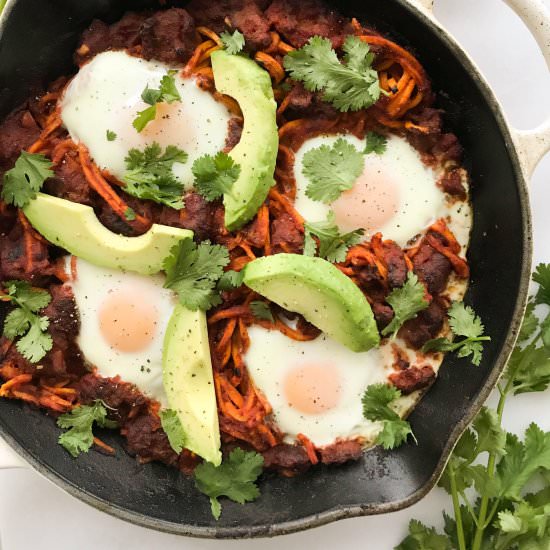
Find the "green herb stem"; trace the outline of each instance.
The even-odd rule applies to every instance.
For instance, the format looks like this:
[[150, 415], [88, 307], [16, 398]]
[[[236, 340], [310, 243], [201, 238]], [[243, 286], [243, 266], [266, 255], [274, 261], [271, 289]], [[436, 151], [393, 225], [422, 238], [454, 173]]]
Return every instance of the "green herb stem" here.
[[449, 470], [450, 484], [451, 482], [452, 499], [457, 531], [457, 535], [459, 550], [467, 550], [465, 539], [463, 523], [456, 481], [454, 470], [451, 466]]

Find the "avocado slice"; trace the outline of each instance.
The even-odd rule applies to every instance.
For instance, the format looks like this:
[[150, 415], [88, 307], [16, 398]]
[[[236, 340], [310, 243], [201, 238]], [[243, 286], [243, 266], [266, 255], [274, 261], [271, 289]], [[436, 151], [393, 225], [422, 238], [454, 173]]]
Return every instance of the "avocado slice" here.
[[37, 197], [28, 204], [23, 210], [27, 218], [36, 230], [52, 243], [63, 248], [72, 254], [99, 266], [130, 271], [150, 275], [162, 270], [164, 260], [169, 254], [172, 247], [182, 240], [194, 238], [192, 231], [155, 224], [144, 234], [138, 237], [126, 237], [112, 232], [102, 225], [91, 207], [37, 192]]
[[224, 195], [225, 215], [225, 226], [231, 231], [240, 228], [254, 216], [264, 201], [270, 188], [274, 183], [274, 173], [278, 150], [278, 132], [276, 120], [276, 104], [269, 74], [250, 59], [242, 56], [229, 54], [222, 49], [211, 54], [212, 67], [217, 91], [233, 98], [238, 102], [244, 116], [244, 125], [240, 141], [229, 154], [241, 168], [240, 176], [233, 186], [231, 195]]
[[289, 311], [300, 313], [311, 323], [331, 337], [356, 352], [366, 351], [379, 344], [380, 338], [374, 317], [369, 303], [358, 287], [345, 275], [329, 262], [323, 259], [300, 255], [283, 253], [256, 259], [249, 263], [244, 269], [244, 282], [248, 287]]
[[164, 337], [163, 358], [163, 383], [170, 407], [175, 410], [186, 434], [184, 446], [216, 466], [221, 463], [220, 440], [216, 399], [210, 354], [206, 317], [203, 311], [190, 311], [178, 303], [171, 317]]

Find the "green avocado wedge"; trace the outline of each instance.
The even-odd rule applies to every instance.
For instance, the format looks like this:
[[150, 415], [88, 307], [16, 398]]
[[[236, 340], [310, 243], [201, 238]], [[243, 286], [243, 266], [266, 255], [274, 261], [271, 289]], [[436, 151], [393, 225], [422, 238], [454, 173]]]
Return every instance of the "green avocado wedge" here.
[[193, 239], [193, 231], [155, 224], [143, 235], [136, 237], [128, 237], [114, 233], [101, 224], [91, 207], [44, 194], [40, 192], [23, 210], [27, 218], [34, 228], [51, 243], [64, 249], [76, 256], [99, 266], [135, 272], [146, 275], [155, 274], [163, 269], [163, 261], [170, 253], [171, 248], [183, 239]]
[[269, 74], [252, 60], [242, 56], [229, 54], [222, 49], [211, 54], [212, 65], [217, 92], [233, 97], [238, 103], [243, 114], [244, 124], [241, 139], [229, 154], [241, 169], [240, 176], [233, 186], [231, 195], [224, 195], [225, 215], [225, 226], [231, 231], [238, 229], [254, 217], [267, 195], [270, 188], [274, 183], [274, 173], [278, 150], [278, 132], [276, 120], [276, 104]]
[[257, 259], [249, 263], [244, 270], [244, 283], [251, 289], [286, 309], [301, 314], [311, 323], [331, 337], [355, 352], [364, 352], [378, 345], [380, 338], [374, 317], [369, 303], [361, 291], [351, 280], [328, 261], [318, 258], [294, 254], [278, 254]]
[[178, 304], [171, 317], [165, 334], [163, 352], [163, 382], [170, 408], [175, 410], [185, 432], [184, 446], [216, 466], [221, 463], [220, 440], [216, 399], [210, 354], [206, 317], [203, 311], [191, 311]]

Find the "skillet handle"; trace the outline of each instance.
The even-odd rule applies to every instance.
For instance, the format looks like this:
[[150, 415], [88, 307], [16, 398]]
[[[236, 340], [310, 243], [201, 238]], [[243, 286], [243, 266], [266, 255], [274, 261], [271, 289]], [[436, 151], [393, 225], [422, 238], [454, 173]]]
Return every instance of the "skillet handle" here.
[[[502, 0], [521, 18], [536, 40], [550, 69], [550, 10], [543, 0]], [[512, 135], [517, 148], [518, 154], [525, 177], [529, 180], [538, 164], [545, 154], [550, 151], [550, 117], [537, 128], [530, 130], [519, 130], [511, 128]], [[407, 1], [434, 20], [433, 8], [434, 0], [408, 0]]]
[[28, 464], [12, 450], [10, 446], [2, 439], [0, 437], [0, 469], [27, 468]]

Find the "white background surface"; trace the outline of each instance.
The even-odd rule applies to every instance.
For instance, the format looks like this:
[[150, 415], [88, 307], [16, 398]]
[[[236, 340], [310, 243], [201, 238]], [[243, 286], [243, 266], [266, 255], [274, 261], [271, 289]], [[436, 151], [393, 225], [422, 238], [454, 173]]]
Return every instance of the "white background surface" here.
[[[390, 515], [347, 520], [306, 532], [270, 540], [240, 541], [211, 541], [182, 538], [150, 531], [125, 523], [95, 510], [68, 496], [30, 470], [0, 471], [0, 535], [2, 550], [66, 550], [70, 549], [89, 550], [101, 548], [109, 550], [182, 549], [189, 550], [248, 549], [259, 548], [270, 550], [284, 546], [285, 550], [339, 548], [345, 543], [348, 550], [390, 550], [404, 537], [409, 519], [414, 517], [431, 524], [441, 525], [441, 509], [448, 504], [446, 495], [437, 489], [412, 508]], [[436, 15], [450, 29], [478, 63], [494, 88], [513, 124], [524, 129], [534, 127], [550, 114], [550, 77], [535, 43], [522, 24], [500, 0], [436, 0]], [[550, 261], [550, 156], [547, 156], [534, 175], [531, 193], [534, 217], [535, 245], [535, 261]], [[534, 419], [546, 430], [550, 430], [550, 391], [540, 394], [511, 398], [505, 414], [505, 423], [508, 430], [520, 432]]]

